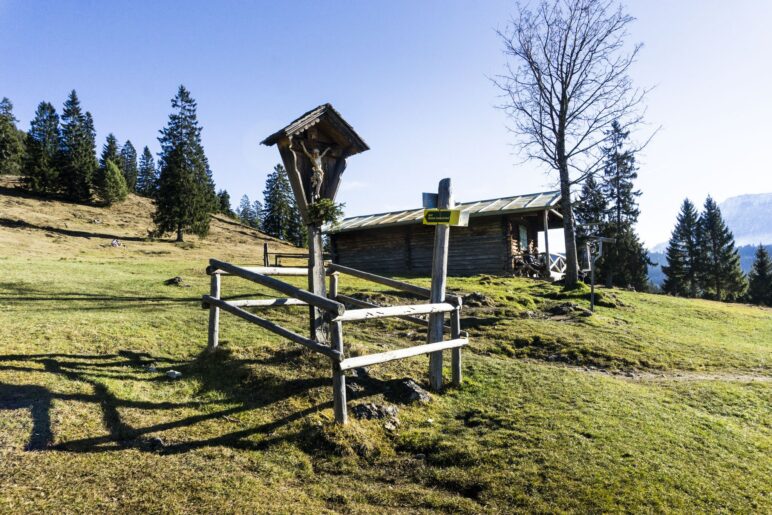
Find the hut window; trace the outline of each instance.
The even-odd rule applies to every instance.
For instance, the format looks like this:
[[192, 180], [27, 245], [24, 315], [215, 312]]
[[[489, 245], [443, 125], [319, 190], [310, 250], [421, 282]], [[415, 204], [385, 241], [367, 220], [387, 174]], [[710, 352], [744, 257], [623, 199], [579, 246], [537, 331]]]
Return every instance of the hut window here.
[[527, 227], [524, 225], [518, 225], [519, 231], [519, 245], [522, 251], [526, 251], [528, 248], [528, 242]]

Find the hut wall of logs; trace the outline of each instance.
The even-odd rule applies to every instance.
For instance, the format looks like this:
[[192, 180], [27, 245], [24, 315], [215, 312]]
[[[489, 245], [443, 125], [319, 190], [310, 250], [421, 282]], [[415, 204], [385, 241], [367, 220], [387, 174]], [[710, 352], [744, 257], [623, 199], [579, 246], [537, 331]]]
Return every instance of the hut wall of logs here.
[[[475, 275], [480, 273], [497, 274], [513, 273], [516, 262], [528, 248], [529, 242], [533, 247], [530, 251], [541, 252], [537, 245], [539, 232], [543, 230], [543, 211], [517, 215], [509, 214], [471, 217], [468, 227], [456, 227], [450, 234], [448, 273], [455, 276]], [[431, 271], [434, 228], [416, 223], [386, 227], [364, 227], [360, 229], [333, 233], [330, 240], [333, 261], [343, 265], [389, 275], [428, 275]], [[562, 226], [559, 220], [550, 218], [550, 229]]]

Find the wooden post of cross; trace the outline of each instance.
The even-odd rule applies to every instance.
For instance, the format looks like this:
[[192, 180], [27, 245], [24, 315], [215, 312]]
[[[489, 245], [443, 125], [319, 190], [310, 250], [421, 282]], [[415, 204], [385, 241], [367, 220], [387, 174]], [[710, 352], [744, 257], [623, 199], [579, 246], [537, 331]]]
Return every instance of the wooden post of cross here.
[[[308, 291], [322, 297], [326, 295], [322, 231], [323, 220], [316, 218], [321, 215], [317, 204], [326, 201], [334, 201], [348, 158], [369, 149], [364, 141], [330, 104], [324, 104], [307, 112], [264, 140], [261, 144], [277, 146], [291, 185], [298, 209], [308, 230]], [[314, 306], [309, 306], [310, 338], [321, 343], [334, 343], [330, 337], [330, 324], [325, 320], [323, 311]]]

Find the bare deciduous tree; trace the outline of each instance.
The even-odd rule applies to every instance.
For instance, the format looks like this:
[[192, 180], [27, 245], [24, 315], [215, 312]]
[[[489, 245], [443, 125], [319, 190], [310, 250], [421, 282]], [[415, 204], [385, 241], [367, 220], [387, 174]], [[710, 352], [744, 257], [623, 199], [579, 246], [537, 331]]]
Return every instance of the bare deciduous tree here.
[[508, 71], [494, 81], [503, 92], [506, 100], [503, 106], [512, 121], [511, 129], [517, 136], [519, 149], [526, 158], [541, 161], [558, 172], [562, 197], [567, 269], [565, 279], [567, 288], [573, 287], [578, 281], [575, 220], [571, 206], [571, 186], [599, 170], [602, 164], [601, 147], [608, 138], [607, 127], [616, 119], [624, 130], [642, 121], [640, 107], [646, 91], [634, 88], [628, 72], [642, 45], [626, 48], [627, 27], [633, 20], [615, 0], [544, 0], [533, 10], [522, 5], [506, 30], [499, 33], [505, 45]]

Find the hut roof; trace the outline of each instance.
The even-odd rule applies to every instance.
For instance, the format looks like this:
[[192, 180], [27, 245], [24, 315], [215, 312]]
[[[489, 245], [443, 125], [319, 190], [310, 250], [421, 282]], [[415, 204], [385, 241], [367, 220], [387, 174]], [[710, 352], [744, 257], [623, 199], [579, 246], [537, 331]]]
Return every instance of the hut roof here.
[[336, 136], [344, 142], [350, 142], [353, 146], [352, 151], [348, 153], [351, 155], [370, 149], [362, 138], [356, 133], [351, 125], [343, 119], [341, 115], [335, 110], [331, 104], [327, 103], [319, 106], [307, 112], [299, 117], [283, 128], [271, 135], [260, 143], [264, 145], [270, 146], [275, 144], [284, 137], [292, 136], [303, 132], [315, 125], [321, 123], [334, 131]]
[[[455, 209], [461, 209], [469, 213], [470, 218], [488, 216], [534, 212], [552, 208], [559, 204], [561, 197], [559, 190], [544, 192], [462, 203], [456, 204]], [[424, 208], [383, 213], [346, 218], [333, 227], [325, 227], [327, 233], [336, 233], [375, 228], [379, 228], [422, 223]]]

